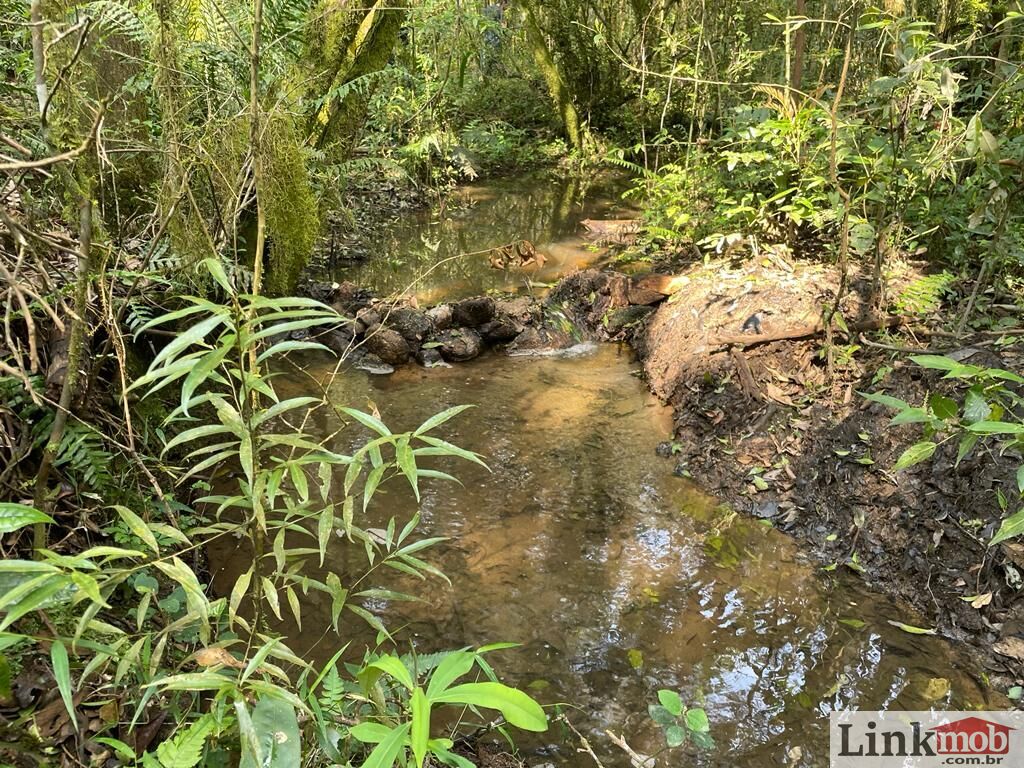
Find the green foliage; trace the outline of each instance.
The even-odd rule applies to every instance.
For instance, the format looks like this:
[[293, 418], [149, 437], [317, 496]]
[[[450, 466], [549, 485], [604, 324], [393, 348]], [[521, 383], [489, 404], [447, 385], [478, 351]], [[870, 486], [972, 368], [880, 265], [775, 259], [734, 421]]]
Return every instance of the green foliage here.
[[[718, 130], [698, 143], [665, 126], [652, 139], [615, 152], [609, 160], [638, 174], [633, 196], [644, 202], [649, 237], [658, 242], [700, 244], [710, 251], [734, 253], [734, 242], [756, 255], [764, 248], [781, 243], [798, 255], [835, 255], [845, 227], [851, 255], [873, 262], [876, 284], [882, 284], [887, 263], [898, 254], [924, 254], [951, 267], [913, 285], [896, 301], [897, 310], [929, 313], [964, 269], [974, 273], [985, 259], [1001, 280], [1012, 280], [1022, 261], [1019, 200], [1012, 195], [1007, 170], [1019, 166], [1024, 148], [1010, 118], [997, 119], [992, 104], [1015, 101], [1005, 80], [969, 79], [982, 73], [949, 60], [957, 46], [939, 40], [931, 24], [873, 11], [860, 19], [854, 46], [877, 46], [879, 61], [865, 61], [855, 52], [853, 73], [841, 103], [834, 103], [835, 93], [824, 88], [809, 95], [788, 93], [783, 86], [753, 85], [751, 96], [720, 115]], [[1007, 114], [1018, 114], [1016, 103]]]
[[679, 694], [671, 690], [663, 689], [658, 691], [659, 704], [651, 704], [648, 709], [651, 718], [663, 732], [667, 747], [672, 748], [682, 747], [689, 741], [702, 749], [713, 749], [716, 745], [710, 734], [710, 724], [705, 709], [698, 707], [686, 708]]
[[[228, 298], [225, 304], [191, 296], [182, 308], [156, 315], [138, 329], [182, 328], [155, 356], [149, 370], [131, 385], [151, 397], [173, 397], [176, 405], [165, 420], [164, 456], [184, 462], [173, 474], [182, 487], [199, 473], [224, 465], [240, 467], [240, 475], [194, 501], [198, 524], [186, 530], [155, 520], [151, 509], [116, 504], [112, 509], [127, 546], [100, 544], [73, 555], [41, 550], [37, 561], [7, 559], [2, 566], [0, 645], [24, 641], [10, 630], [22, 617], [43, 608], [61, 611], [72, 630], [51, 642], [52, 667], [63, 702], [74, 719], [77, 713], [75, 681], [103, 674], [138, 713], [156, 696], [177, 711], [190, 713], [173, 736], [139, 758], [147, 768], [190, 768], [204, 761], [215, 743], [238, 743], [243, 766], [295, 766], [304, 740], [297, 713], [310, 721], [321, 749], [337, 753], [336, 718], [353, 710], [351, 692], [368, 683], [357, 671], [347, 683], [333, 666], [309, 686], [312, 667], [289, 649], [282, 637], [266, 630], [269, 615], [281, 622], [287, 609], [298, 628], [303, 624], [301, 593], [320, 592], [329, 601], [334, 631], [347, 632], [343, 616], [365, 622], [384, 640], [392, 637], [380, 618], [360, 603], [370, 599], [410, 600], [413, 596], [366, 586], [361, 578], [346, 586], [335, 572], [316, 579], [307, 565], [324, 566], [328, 544], [342, 536], [365, 553], [368, 573], [381, 566], [420, 578], [444, 575], [421, 556], [441, 538], [415, 539], [418, 515], [400, 525], [393, 517], [383, 532], [361, 527], [355, 499], [367, 510], [380, 486], [400, 476], [418, 497], [423, 480], [453, 480], [450, 475], [418, 466], [424, 456], [453, 456], [480, 463], [480, 458], [431, 433], [466, 409], [451, 407], [410, 432], [394, 433], [375, 415], [339, 406], [336, 415], [371, 431], [372, 438], [350, 455], [337, 454], [290, 422], [294, 416], [328, 404], [311, 397], [278, 398], [270, 365], [292, 351], [323, 349], [319, 344], [289, 338], [289, 334], [338, 322], [335, 310], [308, 299], [276, 299], [238, 292], [221, 263], [208, 259], [202, 265]], [[478, 653], [433, 663], [429, 693], [400, 702], [414, 713], [410, 746], [424, 755], [422, 732], [432, 706], [448, 703], [496, 708], [513, 724], [532, 729], [543, 727], [543, 713], [525, 695], [494, 682], [451, 686], [474, 662], [489, 670]], [[253, 551], [253, 565], [237, 579], [228, 597], [214, 598], [189, 560], [193, 550], [222, 535], [240, 536]], [[0, 531], [10, 532], [51, 518], [23, 504], [0, 504]], [[375, 675], [404, 668], [396, 656], [378, 658]], [[132, 629], [123, 621], [125, 593], [132, 595]], [[434, 754], [443, 754], [451, 743], [428, 741]], [[198, 664], [198, 671], [182, 670], [186, 657]]]
[[[442, 654], [430, 670], [426, 688], [416, 682], [417, 665], [411, 665], [395, 656], [387, 655], [373, 658], [356, 673], [368, 700], [375, 702], [374, 720], [367, 719], [349, 731], [356, 740], [374, 746], [364, 765], [388, 767], [395, 763], [405, 764], [404, 752], [411, 753], [418, 768], [422, 768], [428, 754], [445, 764], [462, 768], [473, 764], [450, 751], [455, 744], [449, 738], [431, 738], [431, 712], [438, 704], [475, 711], [480, 708], [497, 710], [508, 724], [530, 731], [546, 731], [547, 719], [541, 707], [526, 694], [495, 681], [454, 684], [458, 679], [470, 673], [475, 666], [491, 678], [494, 674], [482, 655], [500, 645], [472, 651], [464, 650]], [[373, 696], [370, 691], [376, 691], [381, 695]]]
[[[924, 439], [906, 449], [898, 459], [894, 467], [896, 471], [907, 469], [930, 459], [942, 444], [953, 441], [957, 444], [956, 466], [976, 450], [995, 448], [1002, 454], [1018, 452], [1024, 443], [1024, 423], [1020, 415], [1024, 400], [1016, 389], [1024, 383], [1024, 377], [1010, 371], [965, 364], [946, 356], [922, 355], [910, 357], [912, 361], [926, 369], [943, 372], [943, 379], [953, 381], [962, 392], [962, 399], [958, 401], [937, 393], [930, 396], [924, 404], [916, 407], [900, 399], [880, 393], [861, 393], [866, 399], [897, 410], [890, 425], [920, 424]], [[1001, 527], [989, 542], [991, 546], [1024, 533], [1024, 464], [1017, 470], [1017, 486], [1014, 490], [1023, 507], [1002, 521]], [[999, 493], [1000, 508], [1006, 509], [1005, 495]]]
[[899, 313], [910, 315], [928, 315], [937, 310], [952, 288], [956, 278], [952, 273], [946, 270], [925, 276], [914, 280], [904, 287], [894, 299], [894, 306]]

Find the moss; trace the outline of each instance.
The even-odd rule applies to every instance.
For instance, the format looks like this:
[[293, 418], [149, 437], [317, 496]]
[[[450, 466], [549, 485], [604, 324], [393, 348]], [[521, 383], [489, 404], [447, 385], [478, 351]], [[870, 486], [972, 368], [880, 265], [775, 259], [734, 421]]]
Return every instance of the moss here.
[[540, 27], [533, 9], [529, 3], [521, 2], [527, 36], [537, 65], [544, 79], [561, 119], [562, 125], [570, 145], [577, 150], [582, 149], [583, 137], [578, 113], [574, 105], [564, 77], [545, 40], [544, 34]]
[[[366, 111], [368, 100], [364, 90], [357, 88], [344, 89], [345, 85], [384, 68], [399, 38], [399, 32], [408, 14], [408, 4], [403, 0], [377, 1], [365, 14], [352, 34], [346, 50], [337, 67], [329, 90], [340, 92], [328, 107], [328, 113], [318, 116], [323, 126], [320, 135], [319, 146], [338, 141], [346, 153], [353, 144]], [[328, 44], [334, 48], [344, 37], [332, 42], [329, 35]], [[348, 33], [347, 24], [342, 30]]]
[[320, 228], [317, 203], [312, 191], [303, 148], [291, 115], [280, 113], [271, 117], [267, 126], [260, 159], [261, 199], [265, 211], [269, 246], [266, 267], [266, 288], [269, 294], [280, 295], [291, 293], [315, 246]]

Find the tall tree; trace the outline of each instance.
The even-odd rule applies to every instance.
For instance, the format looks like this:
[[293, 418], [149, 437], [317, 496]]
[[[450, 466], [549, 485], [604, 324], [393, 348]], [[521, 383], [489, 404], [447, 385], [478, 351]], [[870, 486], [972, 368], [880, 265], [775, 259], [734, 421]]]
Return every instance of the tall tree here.
[[574, 149], [582, 149], [582, 133], [580, 120], [565, 78], [550, 48], [537, 18], [535, 10], [527, 0], [520, 0], [519, 4], [523, 12], [526, 34], [537, 65], [544, 79], [559, 115], [566, 137]]

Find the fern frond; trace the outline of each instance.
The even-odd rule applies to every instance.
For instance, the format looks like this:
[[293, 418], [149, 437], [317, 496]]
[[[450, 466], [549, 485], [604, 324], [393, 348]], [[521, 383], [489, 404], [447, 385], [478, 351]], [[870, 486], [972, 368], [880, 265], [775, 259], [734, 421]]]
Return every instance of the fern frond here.
[[929, 314], [939, 307], [944, 297], [949, 293], [956, 278], [950, 271], [943, 270], [942, 272], [925, 276], [913, 281], [903, 288], [895, 300], [896, 307], [901, 313], [921, 315]]

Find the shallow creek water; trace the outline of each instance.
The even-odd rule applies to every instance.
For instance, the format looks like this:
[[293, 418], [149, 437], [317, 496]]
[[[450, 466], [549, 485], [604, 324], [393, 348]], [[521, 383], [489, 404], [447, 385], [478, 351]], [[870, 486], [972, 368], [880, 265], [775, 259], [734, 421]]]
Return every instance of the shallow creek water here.
[[[334, 276], [376, 290], [381, 295], [413, 293], [425, 304], [484, 293], [490, 290], [520, 291], [551, 282], [575, 268], [581, 268], [599, 261], [608, 251], [580, 235], [580, 221], [587, 218], [630, 218], [634, 211], [620, 200], [628, 182], [619, 176], [596, 175], [586, 181], [547, 174], [532, 174], [497, 180], [485, 186], [465, 186], [458, 188], [445, 209], [419, 211], [370, 236], [364, 246], [369, 258], [361, 264], [335, 269]], [[523, 239], [536, 243], [547, 259], [545, 265], [511, 273], [490, 268], [485, 250]]]
[[[498, 353], [447, 369], [404, 368], [387, 377], [352, 370], [332, 378], [333, 361], [314, 362], [281, 383], [289, 396], [319, 391], [307, 376], [320, 378], [333, 402], [366, 409], [373, 402], [393, 431], [413, 429], [430, 415], [458, 403], [478, 406], [440, 428], [441, 437], [483, 455], [492, 471], [459, 460], [438, 463], [464, 483], [424, 482], [419, 535], [450, 537], [426, 554], [453, 582], [420, 582], [379, 571], [373, 585], [417, 593], [423, 604], [376, 600], [366, 604], [421, 653], [500, 641], [518, 642], [521, 646], [490, 657], [503, 679], [528, 690], [544, 704], [567, 703], [570, 716], [608, 768], [627, 768], [629, 760], [603, 733], [610, 728], [643, 754], [657, 753], [664, 742], [646, 713], [659, 688], [672, 688], [708, 711], [716, 750], [693, 755], [665, 753], [658, 765], [818, 766], [827, 764], [828, 713], [836, 708], [949, 709], [996, 704], [954, 647], [937, 637], [909, 634], [889, 624], [891, 620], [921, 626], [926, 620], [864, 589], [850, 573], [824, 571], [803, 557], [792, 540], [761, 522], [732, 514], [692, 484], [672, 475], [673, 461], [655, 457], [654, 446], [671, 435], [671, 414], [646, 391], [628, 349], [584, 346], [558, 357], [510, 358]], [[303, 631], [290, 631], [293, 649], [323, 662], [346, 640], [327, 632], [331, 611], [312, 594], [303, 608]], [[555, 727], [547, 735], [522, 739], [527, 761], [581, 768], [595, 764]], [[392, 515], [402, 524], [417, 509], [411, 493], [400, 479], [381, 489], [364, 526], [384, 526]], [[321, 407], [312, 427], [345, 453], [367, 438], [358, 426], [346, 428]], [[353, 576], [366, 566], [362, 556], [338, 539], [329, 552], [329, 566]], [[248, 554], [214, 551], [222, 587], [249, 564]]]

